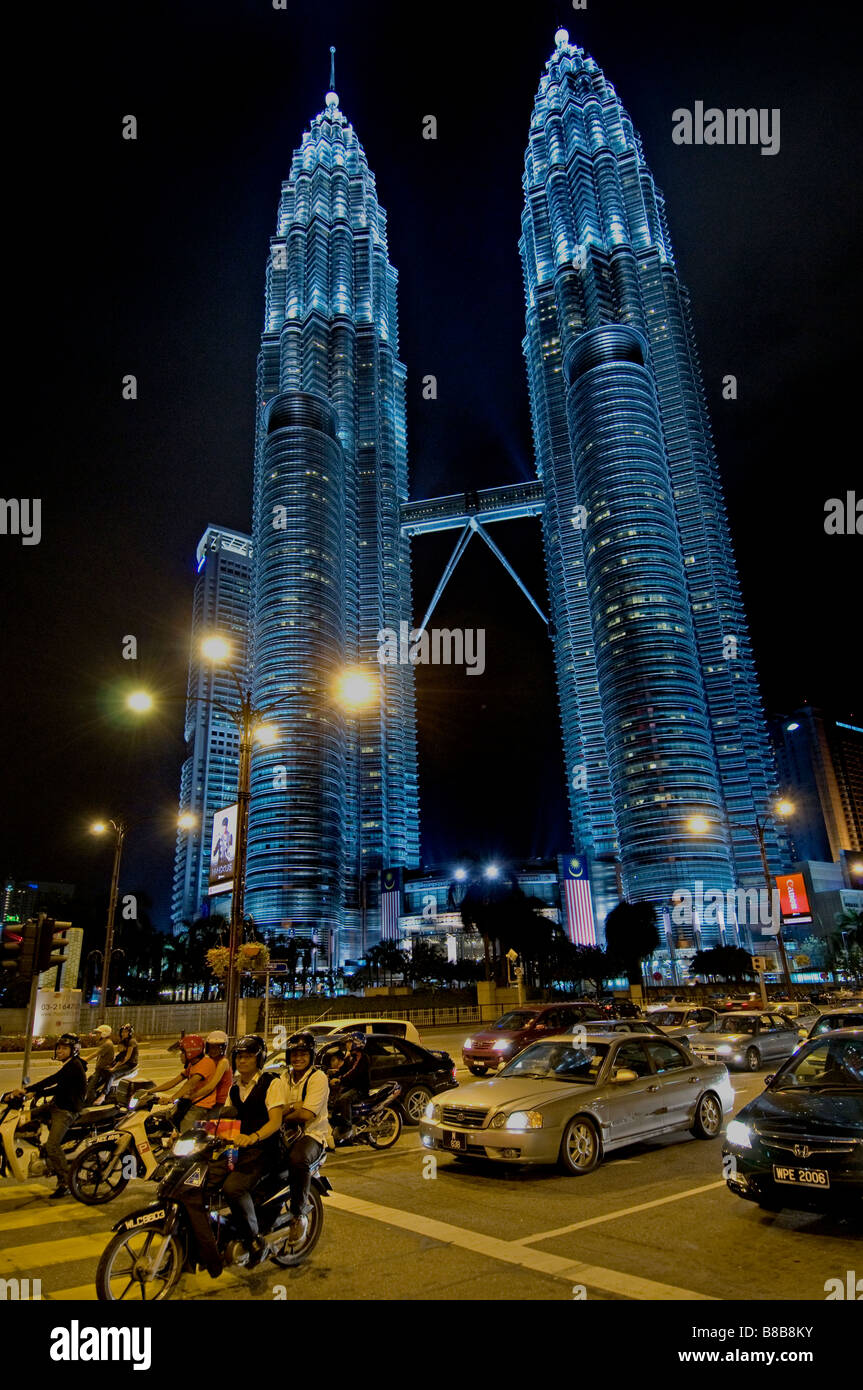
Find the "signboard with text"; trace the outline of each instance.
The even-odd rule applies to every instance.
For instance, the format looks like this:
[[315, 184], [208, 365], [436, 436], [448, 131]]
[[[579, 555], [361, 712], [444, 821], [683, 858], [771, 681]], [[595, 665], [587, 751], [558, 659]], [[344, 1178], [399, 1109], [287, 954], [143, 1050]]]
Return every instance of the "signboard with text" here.
[[208, 883], [208, 896], [229, 892], [233, 889], [234, 862], [238, 807], [235, 803], [216, 812], [213, 817], [210, 861]]
[[804, 924], [813, 921], [803, 874], [799, 873], [790, 873], [777, 877], [775, 881], [780, 897], [780, 906], [783, 924], [793, 925], [799, 923]]

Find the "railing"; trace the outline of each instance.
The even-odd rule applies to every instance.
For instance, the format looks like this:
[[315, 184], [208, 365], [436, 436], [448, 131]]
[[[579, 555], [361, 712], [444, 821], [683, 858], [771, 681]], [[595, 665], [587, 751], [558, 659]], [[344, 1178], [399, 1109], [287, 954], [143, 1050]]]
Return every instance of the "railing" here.
[[[179, 1036], [180, 1032], [205, 1033], [225, 1026], [225, 1001], [197, 1003], [123, 1006], [107, 1008], [105, 1020], [115, 1032], [124, 1023], [130, 1023], [138, 1037]], [[79, 1030], [82, 1034], [90, 1033], [101, 1020], [100, 1009], [83, 1006], [80, 1013]]]
[[269, 1013], [269, 1027], [282, 1026], [290, 1032], [298, 1031], [317, 1021], [337, 1026], [341, 1019], [365, 1019], [374, 1018], [409, 1021], [419, 1026], [440, 1026], [481, 1021], [481, 1013], [478, 1005], [464, 1005], [401, 1010], [397, 1011], [376, 1009], [369, 1007], [359, 1007], [348, 1012], [334, 1013], [328, 1010], [322, 1017], [308, 1013], [302, 1015], [290, 1014], [280, 1001], [271, 1002]]

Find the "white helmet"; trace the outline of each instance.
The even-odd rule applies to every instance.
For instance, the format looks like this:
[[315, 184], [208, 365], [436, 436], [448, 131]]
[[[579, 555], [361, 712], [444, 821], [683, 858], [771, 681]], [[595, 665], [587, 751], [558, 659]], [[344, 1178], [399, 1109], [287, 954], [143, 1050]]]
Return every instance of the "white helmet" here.
[[225, 1052], [228, 1044], [228, 1036], [224, 1031], [218, 1030], [214, 1030], [207, 1035], [206, 1040], [207, 1047], [211, 1046], [220, 1046]]
[[112, 1033], [112, 1027], [106, 1024], [99, 1024], [95, 1030], [98, 1033], [105, 1037], [110, 1037]]

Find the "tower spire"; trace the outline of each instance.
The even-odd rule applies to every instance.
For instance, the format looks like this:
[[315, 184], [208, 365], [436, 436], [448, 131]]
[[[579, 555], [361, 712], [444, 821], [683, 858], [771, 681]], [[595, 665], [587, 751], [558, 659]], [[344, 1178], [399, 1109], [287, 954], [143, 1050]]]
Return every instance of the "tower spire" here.
[[335, 56], [336, 50], [334, 46], [330, 46], [330, 84], [329, 91], [335, 91]]

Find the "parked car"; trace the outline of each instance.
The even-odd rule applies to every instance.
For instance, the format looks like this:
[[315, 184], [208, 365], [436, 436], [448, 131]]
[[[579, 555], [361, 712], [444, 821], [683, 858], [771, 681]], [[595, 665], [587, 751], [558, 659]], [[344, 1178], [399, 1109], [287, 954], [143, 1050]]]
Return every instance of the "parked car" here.
[[692, 1005], [692, 997], [676, 994], [654, 999], [651, 1003], [645, 1006], [644, 1012], [648, 1015], [659, 1010], [670, 1008], [686, 1007]]
[[415, 1025], [409, 1021], [381, 1018], [343, 1018], [339, 1018], [312, 1024], [303, 1029], [317, 1038], [321, 1038], [337, 1034], [358, 1032], [384, 1034], [405, 1039], [421, 1045], [422, 1039]]
[[[402, 1088], [399, 1105], [406, 1123], [412, 1125], [417, 1124], [429, 1100], [441, 1090], [450, 1089], [456, 1084], [456, 1065], [449, 1053], [427, 1049], [409, 1040], [376, 1033], [367, 1036], [366, 1051], [370, 1064], [370, 1084], [373, 1089], [391, 1081], [397, 1082]], [[323, 1065], [330, 1043], [344, 1045], [347, 1035], [336, 1035], [328, 1039], [318, 1056]]]
[[650, 1022], [658, 1025], [670, 1037], [685, 1041], [695, 1033], [714, 1024], [719, 1015], [716, 1009], [710, 1006], [678, 1005], [652, 1011], [648, 1016]]
[[425, 1148], [443, 1150], [464, 1159], [472, 1157], [524, 1164], [559, 1164], [568, 1175], [588, 1174], [610, 1151], [670, 1132], [688, 1130], [701, 1139], [718, 1137], [724, 1116], [733, 1109], [734, 1093], [725, 1064], [697, 1062], [683, 1047], [663, 1037], [590, 1030], [586, 1041], [574, 1041], [572, 1034], [556, 1034], [530, 1044], [495, 1077], [444, 1092], [428, 1104], [420, 1127], [421, 1141]]
[[641, 1007], [629, 998], [619, 998], [615, 996], [605, 996], [598, 1001], [605, 1017], [620, 1018], [641, 1018], [643, 1015]]
[[820, 1210], [830, 1206], [847, 1215], [863, 1215], [863, 1028], [821, 1032], [804, 1045], [767, 1081], [763, 1093], [743, 1108], [727, 1126], [722, 1165], [730, 1191], [771, 1211], [789, 1207]]
[[[606, 1035], [610, 1033], [643, 1034], [664, 1037], [668, 1035], [664, 1029], [653, 1022], [652, 1018], [642, 1019], [626, 1019], [605, 1018], [582, 1025], [586, 1032]], [[685, 1044], [686, 1039], [677, 1039]]]
[[691, 1036], [690, 1043], [694, 1055], [707, 1061], [722, 1061], [730, 1067], [734, 1066], [756, 1071], [769, 1062], [786, 1059], [797, 1048], [799, 1040], [797, 1028], [779, 1013], [762, 1012], [756, 1013], [742, 1011], [719, 1014], [710, 1031], [701, 1031]]
[[802, 1025], [799, 1029], [799, 1036], [807, 1040], [829, 1031], [848, 1028], [854, 1028], [863, 1026], [863, 1005], [851, 1004], [841, 1007], [832, 1007], [821, 1013], [817, 1019], [807, 1028]]
[[543, 1005], [524, 1005], [505, 1013], [492, 1025], [473, 1031], [463, 1044], [462, 1053], [465, 1064], [472, 1075], [481, 1076], [505, 1063], [526, 1045], [547, 1034], [559, 1032], [606, 1016], [599, 1004], [574, 1002]]
[[770, 1005], [770, 1012], [777, 1011], [800, 1027], [804, 1026], [808, 1027], [816, 1020], [820, 1012], [817, 1006], [809, 1001], [796, 1001], [778, 1000]]

